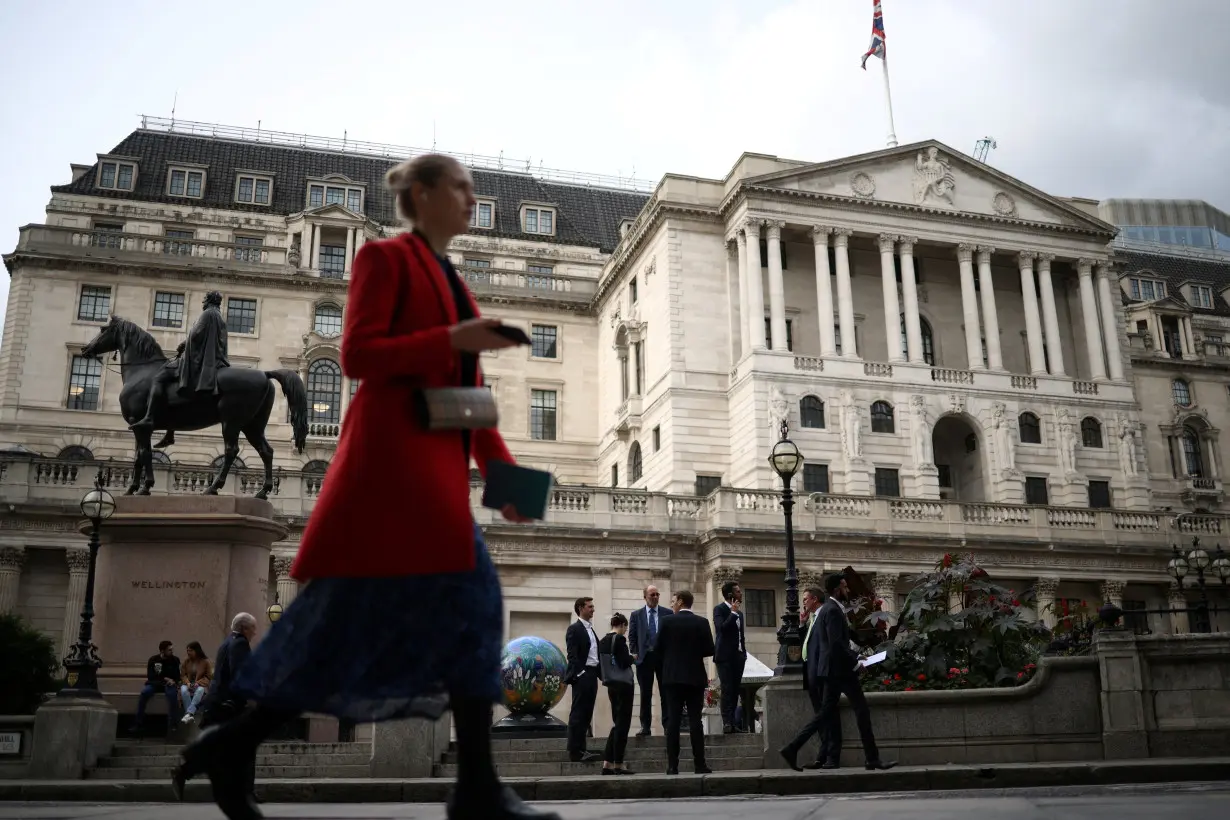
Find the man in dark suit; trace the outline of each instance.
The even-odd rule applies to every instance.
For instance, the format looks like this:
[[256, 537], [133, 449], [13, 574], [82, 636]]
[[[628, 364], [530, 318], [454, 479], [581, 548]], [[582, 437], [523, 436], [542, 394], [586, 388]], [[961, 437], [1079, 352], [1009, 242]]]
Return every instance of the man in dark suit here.
[[[820, 731], [822, 738], [827, 736], [831, 751], [828, 761], [829, 768], [836, 768], [839, 762], [836, 756], [841, 750], [840, 697], [844, 693], [852, 705], [865, 754], [865, 767], [869, 770], [888, 770], [896, 764], [880, 760], [872, 729], [869, 709], [859, 681], [858, 671], [863, 666], [850, 646], [850, 633], [846, 613], [842, 605], [848, 599], [848, 587], [845, 577], [839, 573], [826, 578], [825, 589], [829, 597], [820, 609], [812, 634], [816, 652], [813, 669], [815, 676], [825, 679], [819, 711], [794, 740], [781, 749], [781, 754], [791, 768], [802, 772], [796, 761], [799, 749], [811, 733]], [[809, 651], [809, 665], [813, 661]]]
[[705, 745], [702, 715], [708, 678], [704, 660], [714, 655], [714, 643], [708, 620], [691, 612], [694, 597], [690, 591], [682, 590], [675, 593], [672, 606], [674, 615], [663, 620], [658, 632], [659, 675], [665, 691], [667, 719], [666, 738], [669, 776], [678, 774], [682, 712], [687, 709], [695, 772], [699, 774], [711, 773], [705, 762]]
[[658, 695], [663, 706], [662, 723], [664, 729], [666, 722], [665, 699], [663, 695], [661, 678], [657, 674], [658, 659], [657, 650], [658, 632], [662, 619], [673, 614], [670, 609], [659, 605], [660, 593], [656, 586], [650, 585], [644, 588], [645, 606], [631, 613], [628, 641], [630, 650], [636, 665], [636, 674], [640, 692], [640, 730], [636, 737], [648, 737], [651, 733], [653, 689], [654, 677], [658, 676]]
[[831, 733], [826, 732], [814, 718], [821, 710], [824, 688], [826, 679], [817, 674], [822, 629], [817, 628], [818, 612], [825, 595], [819, 588], [809, 587], [804, 591], [801, 601], [803, 608], [801, 627], [804, 638], [802, 656], [804, 666], [803, 683], [813, 708], [813, 719], [806, 724], [790, 745], [797, 752], [813, 734], [819, 734], [820, 742], [815, 762], [805, 765], [806, 769], [833, 769], [839, 766], [840, 748], [831, 748]]
[[591, 623], [595, 610], [592, 597], [581, 597], [574, 604], [574, 611], [578, 618], [566, 631], [567, 666], [563, 683], [572, 687], [572, 698], [568, 724], [568, 751], [572, 762], [593, 762], [602, 758], [602, 754], [586, 750], [586, 741], [594, 710], [601, 676], [598, 655], [598, 639]]
[[720, 708], [723, 724], [723, 732], [727, 734], [743, 730], [736, 726], [735, 714], [738, 703], [742, 678], [747, 656], [744, 617], [742, 610], [743, 598], [741, 587], [737, 582], [729, 581], [722, 585], [723, 602], [714, 607], [713, 616], [716, 638], [716, 651], [714, 657], [721, 691]]

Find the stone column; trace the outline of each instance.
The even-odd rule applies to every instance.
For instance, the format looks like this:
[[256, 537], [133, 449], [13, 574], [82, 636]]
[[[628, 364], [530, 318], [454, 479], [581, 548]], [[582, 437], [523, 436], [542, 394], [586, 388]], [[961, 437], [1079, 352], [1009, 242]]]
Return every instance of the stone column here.
[[787, 341], [787, 329], [785, 311], [784, 279], [782, 270], [781, 247], [781, 230], [784, 225], [782, 221], [767, 221], [767, 245], [766, 249], [768, 256], [767, 264], [769, 276], [770, 321], [773, 350], [784, 352], [788, 350]]
[[1175, 635], [1190, 633], [1190, 628], [1187, 598], [1185, 592], [1177, 583], [1172, 581], [1169, 586], [1168, 597], [1168, 605], [1170, 612], [1171, 633]]
[[346, 235], [346, 240], [344, 266], [344, 274], [349, 275], [351, 271], [354, 251], [354, 236], [355, 230], [352, 228], [347, 228]]
[[836, 355], [834, 327], [834, 311], [831, 278], [829, 267], [828, 245], [830, 228], [815, 225], [812, 230], [815, 256], [817, 307], [821, 357], [832, 357]]
[[969, 370], [984, 368], [981, 341], [981, 332], [977, 290], [975, 284], [973, 265], [973, 256], [974, 246], [964, 243], [958, 245], [957, 252], [959, 264], [962, 299], [962, 305], [968, 365]]
[[1037, 272], [1041, 297], [1041, 311], [1045, 330], [1046, 350], [1052, 376], [1065, 376], [1063, 353], [1063, 341], [1060, 336], [1051, 272], [1051, 265], [1054, 259], [1053, 254], [1039, 254], [1037, 261]]
[[1220, 480], [1223, 474], [1218, 433], [1206, 432], [1202, 439], [1206, 443], [1209, 450], [1209, 454], [1208, 461], [1210, 473], [1210, 478]]
[[896, 616], [897, 608], [896, 590], [899, 577], [897, 573], [885, 573], [877, 572], [873, 577], [873, 589], [877, 598], [883, 601], [881, 611]]
[[25, 549], [18, 547], [0, 547], [0, 615], [7, 614], [15, 611], [18, 603], [21, 573], [25, 557]]
[[1054, 609], [1059, 582], [1058, 577], [1042, 577], [1037, 580], [1035, 588], [1036, 592], [1036, 606], [1038, 619], [1050, 628], [1054, 628], [1057, 622], [1056, 615]]
[[1190, 317], [1180, 319], [1181, 328], [1187, 343], [1188, 348], [1191, 353], [1192, 357], [1199, 357], [1203, 352], [1197, 349]]
[[1083, 258], [1078, 260], [1078, 271], [1081, 307], [1091, 379], [1106, 380], [1106, 373], [1103, 358], [1102, 342], [1099, 326], [1092, 273], [1093, 260]]
[[823, 590], [823, 585], [825, 574], [822, 570], [814, 568], [802, 568], [797, 571], [799, 576], [798, 585], [801, 595], [803, 591], [810, 587], [815, 587]]
[[853, 231], [843, 228], [835, 228], [833, 232], [835, 249], [839, 326], [842, 345], [842, 357], [856, 359], [858, 355], [854, 323], [854, 314], [848, 250], [848, 241]]
[[354, 253], [357, 257], [358, 252], [365, 243], [366, 239], [365, 230], [363, 227], [355, 228], [355, 236]]
[[746, 262], [748, 293], [747, 306], [747, 323], [750, 349], [766, 349], [764, 318], [764, 302], [762, 269], [759, 246], [760, 227], [762, 220], [749, 218], [745, 223], [746, 243]]
[[745, 234], [741, 231], [736, 231], [735, 235], [738, 272], [738, 298], [737, 349], [740, 356], [746, 354], [750, 348], [750, 339], [747, 323], [749, 293]]
[[65, 558], [68, 564], [69, 580], [66, 597], [65, 610], [60, 647], [60, 656], [64, 657], [68, 655], [71, 648], [77, 641], [80, 629], [82, 612], [84, 608], [89, 566], [89, 550], [80, 548], [65, 549]]
[[[1098, 294], [1101, 308], [1102, 326], [1110, 380], [1123, 381], [1124, 372], [1118, 334], [1118, 322], [1116, 318], [1114, 301], [1107, 262], [1099, 262], [1096, 268]], [[1117, 296], [1118, 288], [1114, 288]]]
[[1100, 587], [1100, 591], [1102, 599], [1104, 605], [1112, 605], [1121, 609], [1123, 605], [1123, 596], [1126, 584], [1125, 581], [1113, 579], [1102, 580]]
[[889, 362], [904, 362], [904, 356], [901, 347], [901, 338], [900, 329], [901, 317], [895, 273], [894, 250], [897, 236], [882, 233], [879, 237], [879, 246], [881, 263], [882, 288], [885, 317], [886, 340]]
[[1035, 254], [1028, 252], [1019, 253], [1021, 285], [1025, 312], [1030, 372], [1034, 375], [1047, 375], [1046, 356], [1044, 352], [1042, 332], [1037, 295], [1035, 288], [1033, 267]]
[[977, 259], [988, 363], [990, 370], [1003, 370], [1002, 356], [991, 266], [991, 256], [995, 252], [995, 248], [979, 246]]
[[914, 264], [913, 249], [917, 240], [912, 237], [901, 236], [899, 240], [899, 248], [901, 275], [901, 285], [906, 332], [908, 360], [913, 363], [924, 363], [923, 343], [918, 304], [918, 295]]
[[300, 585], [295, 579], [291, 577], [290, 572], [295, 556], [274, 555], [274, 565], [277, 595], [277, 602], [285, 609], [294, 601], [298, 594]]
[[1193, 347], [1189, 342], [1188, 336], [1185, 326], [1185, 321], [1181, 317], [1178, 321], [1179, 352], [1181, 358], [1188, 359], [1195, 357]]
[[312, 270], [319, 270], [319, 262], [321, 239], [321, 230], [319, 226], [311, 225], [312, 233], [312, 243], [310, 247], [310, 252], [308, 268]]

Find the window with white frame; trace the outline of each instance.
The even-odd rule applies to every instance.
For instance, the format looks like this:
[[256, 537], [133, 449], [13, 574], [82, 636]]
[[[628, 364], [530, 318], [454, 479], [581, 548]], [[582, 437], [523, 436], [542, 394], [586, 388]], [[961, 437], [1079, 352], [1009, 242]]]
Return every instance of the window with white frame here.
[[98, 166], [98, 174], [96, 184], [98, 188], [110, 190], [127, 191], [133, 191], [137, 168], [135, 163], [116, 160], [101, 160]]
[[534, 324], [531, 327], [531, 357], [538, 358], [554, 359], [558, 357], [558, 328], [550, 325]]
[[1209, 309], [1213, 309], [1213, 295], [1211, 287], [1198, 285], [1191, 286], [1192, 303], [1193, 307]]
[[256, 263], [262, 262], [263, 237], [236, 235], [233, 242], [239, 246], [234, 251], [234, 256], [237, 261]]
[[1131, 299], [1141, 301], [1151, 301], [1166, 297], [1166, 282], [1159, 280], [1133, 277], [1128, 279]]
[[157, 291], [155, 295], [151, 326], [163, 328], [182, 328], [185, 310], [185, 295], [181, 293]]
[[554, 235], [555, 217], [554, 208], [533, 207], [525, 207], [523, 211], [523, 229], [524, 233]]
[[102, 372], [102, 362], [98, 358], [75, 355], [71, 358], [67, 400], [66, 405], [67, 409], [80, 410], [98, 410], [99, 401]]
[[551, 290], [553, 287], [553, 281], [552, 277], [554, 270], [552, 266], [536, 264], [527, 264], [526, 287], [536, 289]]
[[313, 208], [333, 204], [341, 205], [356, 213], [363, 213], [363, 189], [355, 186], [339, 185], [320, 183], [311, 183], [308, 190], [308, 206]]
[[205, 174], [204, 170], [185, 168], [173, 168], [169, 170], [167, 193], [171, 196], [194, 198], [202, 198], [205, 180]]
[[494, 203], [489, 201], [479, 200], [471, 212], [470, 221], [470, 226], [482, 229], [490, 229], [494, 227]]
[[78, 321], [106, 321], [110, 312], [111, 288], [107, 286], [101, 286], [83, 285], [80, 292], [77, 317]]
[[330, 337], [339, 336], [342, 331], [343, 313], [341, 308], [333, 304], [320, 304], [315, 308], [313, 329], [319, 336]]
[[256, 329], [257, 307], [257, 299], [232, 297], [227, 299], [226, 322], [228, 331], [232, 333], [247, 334], [254, 334]]
[[557, 439], [557, 392], [553, 390], [532, 389], [530, 400], [530, 432], [532, 440], [540, 440], [553, 441]]
[[253, 175], [241, 174], [237, 177], [235, 196], [235, 202], [258, 205], [269, 205], [271, 201], [272, 188], [273, 182], [272, 178]]

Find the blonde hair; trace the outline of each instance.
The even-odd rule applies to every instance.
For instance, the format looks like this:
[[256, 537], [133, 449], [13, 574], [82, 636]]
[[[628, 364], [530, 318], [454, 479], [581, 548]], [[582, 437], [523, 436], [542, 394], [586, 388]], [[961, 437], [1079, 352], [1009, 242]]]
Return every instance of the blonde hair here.
[[425, 154], [402, 162], [387, 171], [385, 177], [386, 188], [394, 195], [399, 215], [406, 220], [414, 220], [416, 215], [411, 193], [412, 187], [416, 182], [428, 188], [433, 188], [448, 169], [460, 166], [456, 159], [444, 154]]

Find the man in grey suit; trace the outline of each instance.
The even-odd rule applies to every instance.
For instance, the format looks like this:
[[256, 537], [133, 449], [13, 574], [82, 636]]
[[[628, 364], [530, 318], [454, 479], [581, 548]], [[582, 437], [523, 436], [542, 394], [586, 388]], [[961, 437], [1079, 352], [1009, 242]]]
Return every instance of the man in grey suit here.
[[808, 664], [816, 677], [824, 681], [820, 707], [814, 717], [792, 741], [779, 751], [792, 770], [803, 771], [797, 762], [798, 751], [810, 735], [818, 731], [830, 744], [829, 768], [835, 768], [839, 763], [836, 756], [841, 750], [840, 697], [844, 693], [852, 706], [865, 754], [865, 768], [869, 770], [885, 770], [893, 767], [896, 762], [884, 762], [880, 758], [872, 730], [869, 709], [859, 681], [858, 672], [862, 665], [850, 646], [850, 632], [843, 604], [848, 598], [848, 586], [843, 574], [829, 575], [824, 585], [829, 598], [820, 609], [808, 643], [815, 647], [814, 658], [808, 645]]
[[640, 692], [640, 730], [636, 737], [648, 737], [651, 733], [653, 693], [654, 678], [657, 677], [659, 699], [662, 705], [662, 724], [664, 731], [666, 724], [666, 701], [663, 695], [661, 678], [657, 671], [657, 644], [658, 632], [662, 619], [673, 614], [671, 609], [659, 605], [660, 593], [656, 586], [647, 585], [642, 593], [646, 605], [631, 613], [628, 638], [629, 650], [635, 660], [637, 680]]

